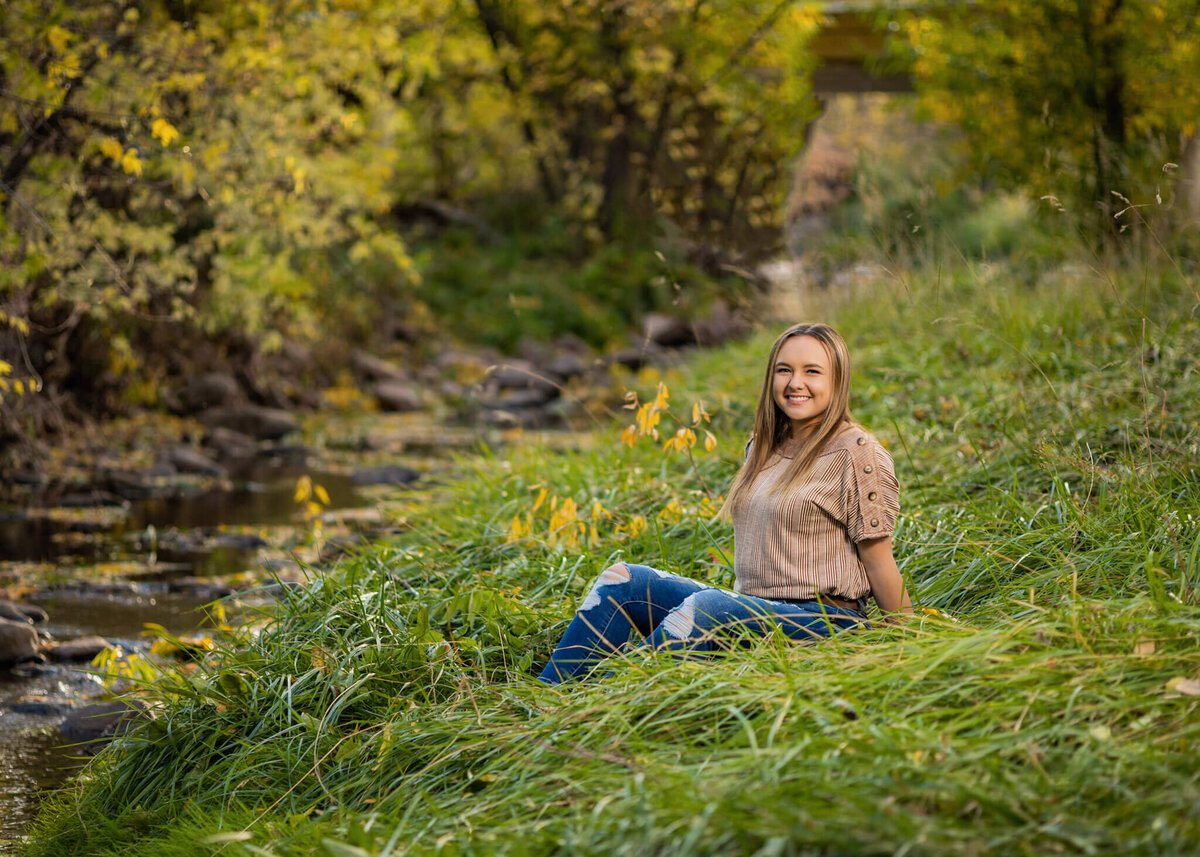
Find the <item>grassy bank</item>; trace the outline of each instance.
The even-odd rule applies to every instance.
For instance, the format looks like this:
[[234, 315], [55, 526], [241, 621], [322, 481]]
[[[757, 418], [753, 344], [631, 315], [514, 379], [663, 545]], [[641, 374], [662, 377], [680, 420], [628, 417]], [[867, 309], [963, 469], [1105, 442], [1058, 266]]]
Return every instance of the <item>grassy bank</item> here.
[[524, 445], [459, 461], [459, 478], [411, 500], [408, 531], [293, 593], [262, 632], [238, 641], [195, 674], [164, 680], [158, 719], [108, 751], [42, 818], [30, 855], [694, 854], [1193, 853], [1200, 838], [1200, 716], [1200, 491], [1195, 472], [1200, 434], [1200, 325], [1196, 277], [1175, 269], [1061, 267], [1015, 287], [1003, 266], [965, 266], [898, 277], [868, 294], [814, 301], [812, 312], [843, 330], [856, 360], [855, 414], [891, 446], [904, 492], [897, 556], [922, 614], [911, 621], [800, 648], [774, 638], [724, 661], [673, 663], [638, 654], [615, 663], [611, 677], [562, 691], [531, 682], [592, 576], [618, 556], [730, 584], [730, 527], [711, 520], [712, 503], [740, 457], [769, 335], [697, 358], [679, 370], [632, 380], [645, 400], [663, 380], [675, 412], [691, 423], [692, 400], [704, 400], [719, 447], [690, 461], [644, 439], [627, 449], [614, 422], [576, 453]]

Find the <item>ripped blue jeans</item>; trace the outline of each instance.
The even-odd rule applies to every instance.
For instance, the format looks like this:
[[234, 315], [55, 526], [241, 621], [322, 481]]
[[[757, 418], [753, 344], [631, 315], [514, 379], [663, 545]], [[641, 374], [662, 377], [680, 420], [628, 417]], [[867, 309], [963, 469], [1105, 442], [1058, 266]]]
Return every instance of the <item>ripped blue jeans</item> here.
[[817, 602], [780, 602], [732, 592], [643, 565], [619, 563], [599, 574], [538, 679], [552, 685], [581, 677], [605, 657], [622, 649], [634, 629], [645, 639], [643, 644], [656, 650], [688, 652], [712, 652], [726, 647], [729, 637], [763, 636], [778, 626], [790, 639], [805, 640], [829, 636], [832, 632], [863, 623], [864, 613]]

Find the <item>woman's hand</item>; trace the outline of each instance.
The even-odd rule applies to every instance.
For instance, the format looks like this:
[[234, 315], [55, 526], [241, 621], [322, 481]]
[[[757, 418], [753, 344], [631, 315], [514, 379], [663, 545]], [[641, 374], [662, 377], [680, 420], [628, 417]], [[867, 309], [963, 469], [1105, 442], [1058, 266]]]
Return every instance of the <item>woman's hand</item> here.
[[913, 612], [911, 603], [893, 554], [891, 537], [885, 537], [860, 541], [857, 545], [858, 554], [866, 571], [873, 595], [885, 617], [889, 614]]

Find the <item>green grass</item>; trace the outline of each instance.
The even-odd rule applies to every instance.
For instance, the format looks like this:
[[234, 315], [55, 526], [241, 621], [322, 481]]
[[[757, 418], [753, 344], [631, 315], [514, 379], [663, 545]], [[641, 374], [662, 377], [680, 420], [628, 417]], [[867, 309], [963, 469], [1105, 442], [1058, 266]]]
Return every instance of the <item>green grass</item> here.
[[[1171, 680], [1200, 678], [1200, 455], [1200, 324], [1195, 276], [1179, 269], [1058, 269], [1014, 287], [1002, 264], [915, 271], [887, 289], [816, 307], [848, 337], [856, 363], [855, 414], [890, 445], [904, 491], [896, 554], [916, 602], [944, 612], [800, 647], [774, 637], [725, 659], [678, 663], [643, 655], [618, 660], [610, 677], [569, 688], [545, 689], [532, 681], [592, 576], [620, 555], [728, 585], [730, 529], [706, 517], [704, 484], [723, 485], [741, 454], [770, 334], [697, 358], [665, 376], [679, 414], [704, 398], [722, 445], [695, 464], [643, 444], [626, 451], [614, 426], [574, 453], [521, 445], [456, 461], [457, 477], [398, 508], [412, 529], [291, 594], [262, 633], [233, 643], [196, 674], [164, 680], [158, 719], [105, 753], [43, 814], [30, 855], [692, 854], [1184, 854], [1200, 840], [1200, 701]], [[571, 498], [579, 520], [549, 539], [551, 518]], [[530, 534], [508, 540], [513, 516], [531, 524]], [[636, 538], [628, 532], [638, 515], [648, 524]]]

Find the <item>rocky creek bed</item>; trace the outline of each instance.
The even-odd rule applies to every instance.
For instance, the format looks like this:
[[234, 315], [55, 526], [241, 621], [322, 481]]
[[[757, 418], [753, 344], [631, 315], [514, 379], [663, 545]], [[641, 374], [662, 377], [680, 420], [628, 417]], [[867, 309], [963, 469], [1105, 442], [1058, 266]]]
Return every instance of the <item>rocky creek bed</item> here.
[[305, 417], [231, 375], [200, 375], [178, 394], [174, 416], [138, 416], [61, 439], [47, 466], [14, 473], [0, 496], [0, 593], [0, 852], [17, 843], [45, 795], [62, 784], [132, 718], [147, 716], [138, 703], [118, 700], [125, 680], [112, 674], [122, 660], [171, 658], [155, 648], [149, 626], [203, 650], [205, 637], [220, 631], [208, 607], [218, 601], [228, 621], [247, 621], [286, 586], [298, 585], [343, 554], [407, 524], [408, 516], [420, 513], [421, 483], [435, 483], [447, 450], [485, 443], [493, 449], [536, 431], [540, 444], [576, 446], [585, 436], [571, 430], [610, 420], [630, 373], [648, 364], [673, 363], [672, 349], [718, 342], [741, 330], [740, 322], [721, 309], [698, 324], [651, 316], [642, 337], [625, 350], [601, 358], [568, 341], [515, 359], [451, 351], [414, 373], [367, 354], [354, 355], [357, 385], [310, 393]]
[[[218, 470], [199, 478], [161, 477], [132, 469], [126, 483], [153, 486], [140, 500], [121, 497], [94, 483], [28, 493], [22, 506], [0, 514], [0, 853], [18, 841], [46, 793], [60, 785], [136, 712], [114, 698], [127, 682], [105, 674], [103, 660], [133, 655], [153, 662], [173, 659], [151, 651], [155, 637], [145, 632], [153, 626], [203, 647], [205, 638], [218, 633], [207, 606], [219, 600], [230, 622], [271, 602], [281, 587], [296, 584], [358, 543], [379, 537], [398, 524], [382, 500], [434, 470], [437, 453], [426, 447], [406, 456], [398, 439], [384, 455], [328, 456], [292, 443], [283, 456], [277, 443], [254, 443], [248, 455], [209, 459]], [[393, 437], [425, 436], [430, 428], [393, 417], [373, 420]], [[296, 501], [300, 482], [322, 489], [318, 500]], [[466, 433], [447, 432], [445, 442], [466, 442]], [[422, 470], [399, 460], [412, 461], [420, 455]]]

